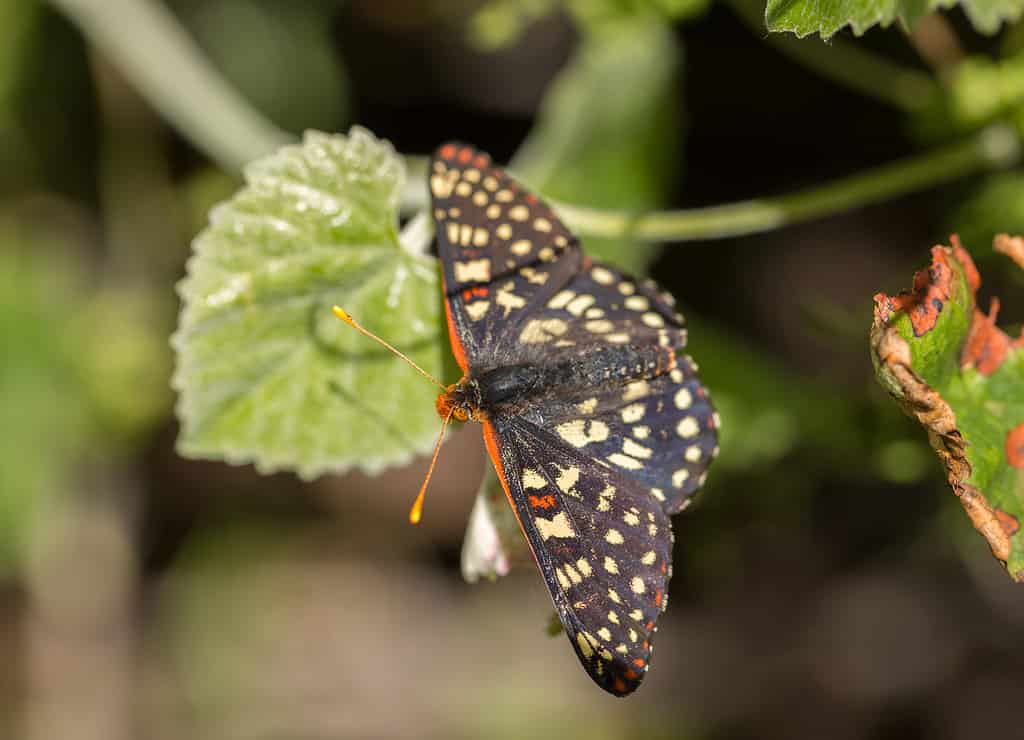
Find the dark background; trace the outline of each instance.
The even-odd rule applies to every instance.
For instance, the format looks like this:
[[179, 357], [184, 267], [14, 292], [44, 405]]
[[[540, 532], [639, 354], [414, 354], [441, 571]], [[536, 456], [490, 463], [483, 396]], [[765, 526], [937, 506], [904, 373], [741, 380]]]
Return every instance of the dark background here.
[[[968, 738], [1017, 736], [1016, 702], [1024, 688], [1024, 597], [970, 529], [919, 429], [902, 416], [874, 382], [866, 341], [874, 292], [901, 290], [953, 227], [981, 235], [1009, 226], [957, 217], [991, 181], [983, 176], [764, 235], [666, 245], [649, 272], [676, 295], [691, 322], [691, 348], [731, 435], [697, 505], [676, 520], [676, 568], [650, 674], [636, 696], [616, 701], [592, 685], [563, 638], [545, 635], [552, 609], [537, 571], [526, 561], [500, 582], [467, 585], [458, 572], [462, 533], [486, 462], [475, 425], [456, 431], [443, 451], [419, 528], [404, 519], [427, 461], [371, 478], [358, 473], [311, 482], [177, 456], [168, 342], [178, 307], [174, 289], [209, 205], [230, 195], [241, 183], [161, 119], [109, 59], [49, 5], [14, 1], [0, 16], [9, 36], [0, 65], [0, 326], [5, 336], [0, 385], [0, 535], [5, 543], [0, 589], [0, 736], [23, 738], [267, 738], [402, 737]], [[365, 126], [406, 154], [425, 154], [446, 138], [466, 139], [507, 162], [531, 131], [539, 104], [586, 34], [574, 15], [561, 9], [526, 22], [519, 36], [495, 51], [482, 50], [466, 26], [479, 3], [182, 0], [168, 5], [220, 70], [264, 115], [289, 132]], [[721, 4], [671, 26], [684, 58], [670, 92], [683, 113], [664, 141], [664, 206], [692, 207], [791, 192], [918, 152], [933, 144], [905, 113], [832, 83], [765, 42]], [[1021, 316], [1018, 286], [979, 244], [971, 244], [1009, 323]], [[876, 30], [856, 43], [921, 71], [927, 67], [899, 30]], [[1003, 39], [981, 39], [955, 14], [946, 18], [972, 52], [995, 53]]]

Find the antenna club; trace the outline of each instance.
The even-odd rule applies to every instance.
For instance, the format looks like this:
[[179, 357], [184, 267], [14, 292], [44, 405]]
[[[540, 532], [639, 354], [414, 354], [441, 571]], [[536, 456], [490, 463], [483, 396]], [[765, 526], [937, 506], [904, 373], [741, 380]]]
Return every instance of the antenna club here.
[[335, 305], [332, 308], [332, 313], [338, 318], [351, 326], [355, 326], [355, 322], [349, 313], [339, 306]]

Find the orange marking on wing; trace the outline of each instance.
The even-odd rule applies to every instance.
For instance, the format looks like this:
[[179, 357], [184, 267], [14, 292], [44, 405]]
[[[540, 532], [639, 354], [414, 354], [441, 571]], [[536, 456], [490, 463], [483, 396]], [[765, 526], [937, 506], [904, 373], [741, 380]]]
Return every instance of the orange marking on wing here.
[[459, 162], [463, 164], [468, 164], [474, 154], [470, 148], [466, 147], [459, 150], [457, 157]]
[[539, 202], [537, 198], [533, 193], [527, 193], [526, 198], [527, 203], [531, 205], [535, 205]]
[[625, 670], [624, 674], [627, 678], [631, 680], [635, 680], [638, 676], [638, 675], [632, 668]]
[[473, 161], [474, 166], [482, 169], [486, 167], [488, 163], [488, 158], [482, 154], [478, 154]]
[[642, 658], [637, 658], [633, 660], [633, 664], [641, 668], [644, 666], [645, 662]]
[[536, 508], [548, 509], [554, 507], [556, 504], [554, 497], [549, 494], [540, 497], [533, 495], [528, 496], [531, 507]]
[[645, 626], [645, 627], [648, 631], [652, 630], [654, 625], [654, 621], [652, 620], [653, 621], [648, 621]]
[[[454, 324], [452, 318], [450, 303], [447, 297], [444, 301], [445, 311], [451, 348], [457, 363], [465, 375], [469, 373], [468, 362], [465, 354], [465, 350]], [[443, 295], [447, 296], [447, 291], [445, 285], [445, 279], [442, 271], [442, 283]]]
[[621, 694], [626, 693], [627, 689], [625, 684], [620, 677], [614, 680], [613, 687], [614, 691]]
[[455, 154], [455, 146], [452, 144], [446, 144], [440, 149], [439, 154], [443, 159], [449, 160], [453, 158]]
[[486, 419], [482, 421], [483, 434], [486, 448], [494, 466], [499, 479], [505, 492], [508, 501], [525, 537], [525, 532], [516, 507], [512, 498], [505, 473], [498, 446], [497, 435], [492, 423]]
[[660, 569], [661, 573], [664, 574], [667, 572], [667, 564], [664, 560], [661, 564]]
[[475, 297], [486, 297], [489, 293], [489, 289], [484, 286], [473, 286], [463, 290], [462, 295], [463, 300], [468, 302]]
[[658, 590], [655, 595], [654, 602], [656, 606], [660, 606], [662, 602], [662, 591]]

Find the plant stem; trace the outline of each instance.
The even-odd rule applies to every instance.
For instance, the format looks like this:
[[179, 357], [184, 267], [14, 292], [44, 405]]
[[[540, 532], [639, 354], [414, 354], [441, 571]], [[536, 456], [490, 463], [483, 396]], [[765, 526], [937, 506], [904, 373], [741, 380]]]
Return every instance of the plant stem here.
[[640, 214], [602, 210], [564, 204], [553, 204], [568, 226], [582, 236], [625, 238], [654, 242], [713, 239], [767, 231], [878, 202], [954, 180], [979, 171], [1003, 168], [1013, 164], [1019, 159], [1020, 143], [1015, 130], [1006, 124], [996, 123], [959, 142], [928, 153], [879, 167], [818, 187], [774, 198], [759, 199], [702, 208]]
[[788, 34], [771, 33], [766, 36], [763, 3], [753, 3], [746, 0], [730, 0], [729, 5], [741, 21], [766, 42], [813, 72], [867, 96], [875, 98], [907, 112], [916, 112], [926, 105], [940, 90], [940, 85], [927, 74], [889, 61], [882, 57], [841, 39], [834, 39], [827, 44], [819, 39], [800, 39]]
[[154, 107], [199, 149], [228, 170], [237, 171], [246, 163], [293, 141], [293, 137], [277, 127], [248, 103], [208, 62], [203, 53], [166, 7], [152, 0], [50, 0], [72, 20], [89, 40], [108, 57]]

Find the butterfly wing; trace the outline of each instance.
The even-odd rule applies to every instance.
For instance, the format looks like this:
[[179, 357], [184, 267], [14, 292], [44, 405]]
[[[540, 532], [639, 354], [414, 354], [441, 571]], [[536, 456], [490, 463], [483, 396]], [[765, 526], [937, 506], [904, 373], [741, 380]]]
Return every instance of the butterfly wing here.
[[654, 378], [605, 387], [568, 399], [553, 399], [545, 403], [540, 417], [543, 426], [567, 444], [578, 447], [581, 453], [632, 478], [660, 503], [667, 514], [680, 512], [704, 482], [708, 467], [718, 453], [717, 439], [718, 417], [689, 357], [677, 357], [677, 366], [669, 372]]
[[617, 471], [597, 463], [544, 430], [518, 418], [485, 422], [485, 437], [514, 510], [575, 652], [592, 679], [610, 694], [625, 695], [637, 689], [648, 668], [655, 622], [667, 603], [666, 587], [670, 574], [672, 535], [669, 517], [647, 489]]
[[500, 365], [513, 327], [545, 301], [579, 271], [583, 255], [573, 235], [564, 227], [549, 207], [491, 162], [489, 156], [463, 144], [450, 143], [440, 146], [432, 160], [429, 180], [439, 255], [441, 259], [450, 336], [455, 356], [464, 371]]
[[[570, 445], [582, 445], [581, 452], [638, 480], [669, 514], [678, 513], [703, 482], [706, 470], [717, 453], [717, 417], [691, 359], [681, 355], [671, 371], [656, 377], [627, 383], [610, 383], [577, 396], [548, 397], [532, 411], [531, 420]], [[523, 331], [540, 337], [534, 328], [555, 322], [566, 328], [558, 338], [564, 353], [577, 352], [584, 356], [596, 346], [623, 344], [635, 346], [658, 345], [677, 351], [685, 345], [686, 332], [673, 300], [650, 280], [638, 282], [610, 265], [595, 263], [587, 265], [527, 317]], [[529, 345], [509, 354], [519, 361], [544, 362], [543, 353], [552, 351], [542, 343]], [[582, 426], [588, 433], [580, 435], [576, 429]]]

